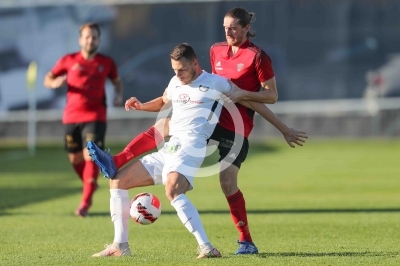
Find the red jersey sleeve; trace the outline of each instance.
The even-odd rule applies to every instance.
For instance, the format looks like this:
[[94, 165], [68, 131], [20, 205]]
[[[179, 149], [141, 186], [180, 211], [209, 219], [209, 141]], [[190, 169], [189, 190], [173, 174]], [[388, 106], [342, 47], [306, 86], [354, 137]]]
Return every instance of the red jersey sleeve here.
[[211, 46], [210, 51], [210, 57], [211, 69], [211, 73], [216, 74], [215, 66], [214, 61], [214, 56], [213, 47], [215, 46]]
[[270, 57], [263, 51], [261, 51], [258, 55], [255, 60], [255, 66], [259, 81], [262, 82], [266, 81], [274, 77], [274, 74]]
[[110, 61], [110, 70], [108, 76], [109, 79], [114, 80], [118, 78], [119, 77], [116, 63], [111, 59], [110, 58], [111, 63]]
[[62, 56], [64, 57], [60, 58], [52, 69], [51, 72], [53, 75], [57, 77], [58, 76], [65, 75], [67, 72], [67, 56]]

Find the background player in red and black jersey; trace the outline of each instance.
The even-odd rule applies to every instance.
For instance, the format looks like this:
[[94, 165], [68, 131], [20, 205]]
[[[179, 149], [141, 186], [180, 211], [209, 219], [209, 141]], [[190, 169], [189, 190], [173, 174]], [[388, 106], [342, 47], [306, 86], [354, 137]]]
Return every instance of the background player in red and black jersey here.
[[46, 75], [44, 79], [44, 85], [50, 89], [57, 89], [67, 84], [67, 98], [62, 120], [65, 127], [65, 148], [68, 153], [69, 160], [78, 175], [83, 183], [83, 192], [81, 202], [74, 214], [85, 218], [92, 203], [92, 196], [97, 187], [97, 181], [99, 170], [97, 166], [91, 159], [86, 148], [87, 141], [94, 141], [99, 146], [103, 148], [106, 130], [106, 95], [105, 86], [107, 79], [110, 79], [114, 87], [115, 95], [113, 102], [115, 106], [122, 106], [122, 93], [123, 87], [117, 71], [117, 67], [114, 61], [109, 57], [97, 52], [100, 44], [100, 29], [97, 23], [88, 23], [80, 26], [80, 31], [79, 44], [82, 48], [79, 52], [68, 54], [59, 59], [55, 66]]

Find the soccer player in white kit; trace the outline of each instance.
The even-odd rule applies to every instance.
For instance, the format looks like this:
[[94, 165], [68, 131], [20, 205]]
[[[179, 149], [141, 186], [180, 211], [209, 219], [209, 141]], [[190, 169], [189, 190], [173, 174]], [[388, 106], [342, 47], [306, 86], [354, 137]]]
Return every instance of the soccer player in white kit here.
[[[93, 255], [93, 257], [131, 255], [128, 240], [128, 226], [130, 218], [130, 198], [127, 190], [133, 188], [161, 184], [165, 184], [165, 193], [171, 204], [176, 210], [178, 216], [188, 231], [194, 235], [199, 246], [197, 258], [204, 258], [221, 257], [220, 253], [210, 242], [206, 234], [196, 208], [184, 194], [193, 188], [194, 175], [201, 165], [206, 155], [207, 140], [211, 135], [217, 123], [222, 107], [224, 93], [240, 90], [222, 77], [208, 73], [202, 70], [192, 47], [184, 43], [175, 47], [170, 54], [172, 68], [176, 74], [171, 80], [163, 96], [143, 104], [134, 97], [126, 101], [125, 108], [153, 112], [159, 111], [167, 103], [172, 103], [172, 117], [169, 125], [171, 138], [159, 151], [148, 155], [120, 170], [114, 178], [110, 179], [110, 212], [112, 221], [114, 225], [114, 241], [102, 251]], [[87, 147], [93, 159], [96, 155], [92, 152], [94, 143], [89, 142]]]

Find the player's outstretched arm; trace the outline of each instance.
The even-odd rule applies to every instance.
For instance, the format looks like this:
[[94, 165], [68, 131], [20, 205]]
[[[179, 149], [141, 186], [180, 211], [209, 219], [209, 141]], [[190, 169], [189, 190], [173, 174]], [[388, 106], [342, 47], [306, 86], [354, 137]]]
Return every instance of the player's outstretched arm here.
[[[276, 102], [278, 98], [278, 95], [276, 85], [275, 77], [274, 77], [266, 81], [260, 83], [261, 87], [260, 91], [254, 92], [249, 91], [240, 89], [238, 90], [232, 90], [228, 93], [226, 93], [226, 95], [231, 101], [235, 102], [247, 100], [265, 103], [272, 104]], [[236, 86], [233, 82], [229, 80], [230, 84]]]
[[132, 97], [128, 99], [125, 103], [125, 107], [126, 111], [129, 111], [130, 109], [143, 111], [152, 112], [158, 112], [165, 109], [170, 103], [169, 99], [167, 97], [165, 92], [164, 95], [160, 97], [154, 99], [145, 103], [141, 103], [136, 97]]
[[45, 77], [44, 80], [44, 86], [49, 89], [56, 89], [61, 87], [66, 84], [66, 77], [64, 76], [54, 76], [52, 72], [48, 72]]
[[240, 104], [251, 109], [255, 111], [259, 114], [265, 119], [277, 128], [282, 134], [286, 141], [290, 147], [295, 148], [295, 144], [302, 146], [305, 141], [308, 137], [306, 133], [302, 131], [297, 131], [296, 129], [290, 128], [279, 119], [265, 104], [259, 102], [249, 101], [239, 101], [239, 105]]
[[277, 128], [282, 134], [290, 147], [295, 148], [294, 143], [300, 146], [302, 146], [305, 141], [308, 137], [306, 133], [302, 131], [298, 131], [294, 129], [290, 128], [279, 119], [264, 103], [257, 101], [247, 100], [243, 100], [235, 101], [235, 98], [230, 97], [233, 95], [239, 95], [245, 92], [232, 82], [233, 81], [227, 80], [231, 85], [231, 91], [225, 95], [227, 96], [227, 100], [238, 103], [257, 112], [259, 114], [265, 119]]

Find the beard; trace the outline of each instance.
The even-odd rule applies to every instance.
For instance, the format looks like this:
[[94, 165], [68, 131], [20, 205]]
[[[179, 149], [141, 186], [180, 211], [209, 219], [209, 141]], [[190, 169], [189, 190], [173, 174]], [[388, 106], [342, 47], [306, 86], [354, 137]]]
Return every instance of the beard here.
[[233, 46], [237, 46], [244, 42], [245, 39], [243, 38], [238, 38], [227, 36], [226, 35], [226, 40], [229, 45]]
[[87, 53], [91, 56], [95, 54], [95, 52], [96, 54], [98, 50], [98, 46], [90, 48], [87, 50]]

